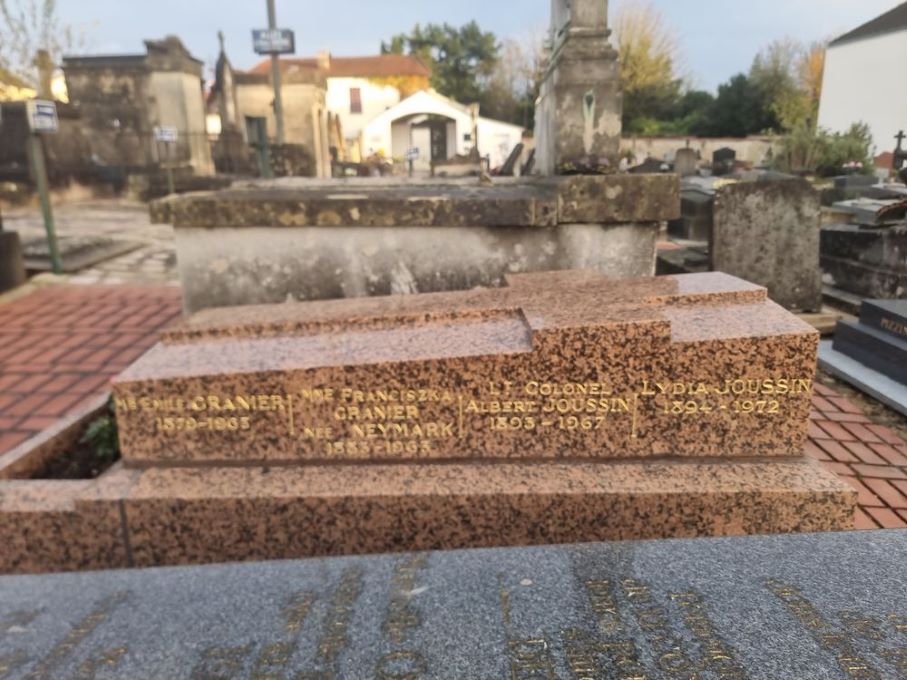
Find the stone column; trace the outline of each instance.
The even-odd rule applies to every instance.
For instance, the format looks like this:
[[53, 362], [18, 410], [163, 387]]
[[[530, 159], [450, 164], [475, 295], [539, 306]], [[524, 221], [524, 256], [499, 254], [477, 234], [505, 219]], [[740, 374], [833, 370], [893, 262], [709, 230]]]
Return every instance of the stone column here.
[[543, 82], [537, 107], [536, 140], [537, 171], [545, 175], [579, 171], [596, 172], [608, 167], [617, 168], [621, 132], [622, 98], [618, 54], [609, 41], [610, 32], [607, 23], [607, 0], [552, 0], [552, 22], [550, 48], [550, 62]]

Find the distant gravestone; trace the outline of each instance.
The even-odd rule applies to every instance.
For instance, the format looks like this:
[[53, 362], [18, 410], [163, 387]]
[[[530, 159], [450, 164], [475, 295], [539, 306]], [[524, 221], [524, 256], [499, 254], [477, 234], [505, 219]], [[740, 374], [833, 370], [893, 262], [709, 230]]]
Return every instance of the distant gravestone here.
[[497, 174], [500, 176], [506, 176], [510, 177], [514, 176], [516, 168], [524, 150], [525, 146], [523, 143], [519, 143], [514, 148]]
[[635, 174], [649, 174], [666, 172], [669, 168], [669, 167], [665, 161], [652, 157], [648, 157], [643, 162], [636, 166], [630, 168], [629, 172]]
[[713, 173], [716, 175], [724, 175], [729, 174], [733, 171], [737, 156], [736, 151], [728, 147], [724, 147], [713, 152], [712, 165], [713, 163]]
[[675, 156], [674, 169], [681, 177], [685, 177], [697, 174], [699, 158], [696, 151], [689, 148], [682, 148], [677, 151]]
[[800, 311], [817, 311], [821, 306], [821, 273], [819, 263], [819, 247], [821, 212], [819, 195], [806, 180], [790, 177], [783, 179], [772, 177], [730, 184], [718, 189], [714, 210], [711, 250], [712, 268], [767, 287], [770, 298], [788, 309]]
[[461, 680], [467, 678], [555, 679], [580, 678], [866, 679], [903, 678], [907, 669], [907, 582], [903, 577], [907, 531], [876, 532], [507, 549], [49, 576], [0, 578], [0, 666], [6, 678], [97, 678], [227, 680], [244, 678]]
[[859, 321], [840, 321], [835, 332], [834, 349], [850, 357], [895, 381], [907, 386], [907, 300], [865, 300], [862, 304]]

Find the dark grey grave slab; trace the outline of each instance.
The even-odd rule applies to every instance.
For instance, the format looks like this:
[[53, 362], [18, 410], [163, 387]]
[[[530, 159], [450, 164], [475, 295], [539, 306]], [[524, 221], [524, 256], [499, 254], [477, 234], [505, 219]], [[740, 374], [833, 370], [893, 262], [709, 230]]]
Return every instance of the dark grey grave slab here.
[[[57, 239], [64, 272], [73, 273], [105, 261], [128, 253], [142, 247], [142, 242], [99, 236], [62, 236]], [[49, 248], [45, 236], [36, 236], [23, 239], [23, 250], [26, 269], [33, 271], [52, 271]]]
[[907, 386], [876, 370], [834, 349], [832, 341], [828, 340], [820, 342], [818, 361], [820, 367], [835, 376], [845, 381], [907, 417]]
[[841, 321], [836, 325], [833, 346], [835, 350], [846, 355], [900, 383], [907, 385], [907, 339], [903, 340], [884, 331], [865, 324], [851, 321]]
[[0, 672], [7, 678], [181, 678], [410, 679], [699, 678], [827, 679], [904, 677], [907, 668], [907, 531], [507, 549], [118, 572], [0, 578]]
[[866, 300], [862, 303], [860, 313], [860, 322], [881, 330], [907, 342], [907, 298], [898, 300]]
[[833, 178], [835, 187], [841, 189], [855, 188], [872, 186], [878, 184], [879, 180], [873, 175], [846, 175]]
[[821, 263], [825, 283], [867, 299], [889, 299], [902, 297], [907, 289], [907, 263], [904, 256], [907, 251], [907, 224], [885, 228], [870, 229], [848, 224], [824, 225], [821, 230]]

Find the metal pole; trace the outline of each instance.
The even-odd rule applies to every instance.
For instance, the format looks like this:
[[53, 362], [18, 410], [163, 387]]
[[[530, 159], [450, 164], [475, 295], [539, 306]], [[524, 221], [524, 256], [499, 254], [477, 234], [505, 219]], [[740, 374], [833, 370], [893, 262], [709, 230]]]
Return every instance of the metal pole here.
[[169, 142], [165, 142], [165, 147], [167, 150], [168, 163], [167, 164], [167, 177], [168, 195], [172, 195], [176, 193], [175, 190], [174, 174], [173, 169], [173, 155], [172, 151], [173, 143]]
[[[272, 76], [274, 92], [274, 110], [276, 121], [276, 136], [278, 144], [284, 144], [285, 136], [284, 119], [282, 101], [282, 95], [281, 76], [279, 59], [279, 55], [275, 53], [271, 55], [272, 69]], [[277, 28], [275, 0], [267, 0], [269, 29], [274, 30]]]
[[56, 274], [63, 274], [63, 269], [55, 231], [55, 223], [49, 195], [47, 175], [43, 149], [39, 135], [33, 132], [29, 137], [27, 148], [32, 174], [36, 183], [42, 210], [53, 271]]

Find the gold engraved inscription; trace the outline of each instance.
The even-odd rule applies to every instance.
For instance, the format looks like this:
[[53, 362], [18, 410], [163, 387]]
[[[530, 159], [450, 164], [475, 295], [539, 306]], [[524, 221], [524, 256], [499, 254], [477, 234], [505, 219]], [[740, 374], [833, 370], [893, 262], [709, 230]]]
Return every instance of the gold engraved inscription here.
[[626, 438], [632, 441], [653, 428], [647, 427], [652, 418], [694, 419], [786, 416], [790, 408], [807, 403], [812, 389], [812, 379], [792, 377], [735, 377], [708, 382], [645, 378], [632, 385], [618, 386], [605, 382], [495, 381], [461, 385], [456, 388], [391, 386], [364, 388], [324, 385], [280, 393], [119, 395], [115, 404], [121, 416], [147, 417], [154, 432], [172, 436], [219, 434], [246, 437], [276, 434], [307, 444], [307, 453], [329, 457], [364, 457], [435, 456], [455, 450], [457, 441], [484, 433], [500, 436], [594, 436], [597, 431], [607, 438]]
[[511, 680], [555, 680], [556, 675], [547, 640], [540, 637], [531, 639], [509, 640], [508, 645], [510, 660]]
[[890, 318], [885, 317], [881, 319], [880, 324], [881, 328], [897, 335], [907, 337], [907, 325]]
[[[822, 647], [834, 655], [839, 666], [850, 680], [881, 680], [883, 675], [858, 653], [853, 637], [842, 633], [828, 622], [801, 590], [789, 584], [775, 580], [768, 580], [766, 586], [783, 604], [790, 614], [805, 628]], [[844, 616], [845, 620], [860, 619], [851, 615]], [[867, 630], [864, 625], [861, 630]]]
[[74, 626], [61, 641], [51, 649], [50, 653], [39, 662], [26, 677], [29, 680], [36, 680], [55, 677], [54, 669], [69, 656], [74, 653], [77, 647], [93, 632], [103, 623], [107, 621], [114, 609], [125, 602], [129, 596], [129, 592], [119, 592], [105, 598], [87, 615]]

